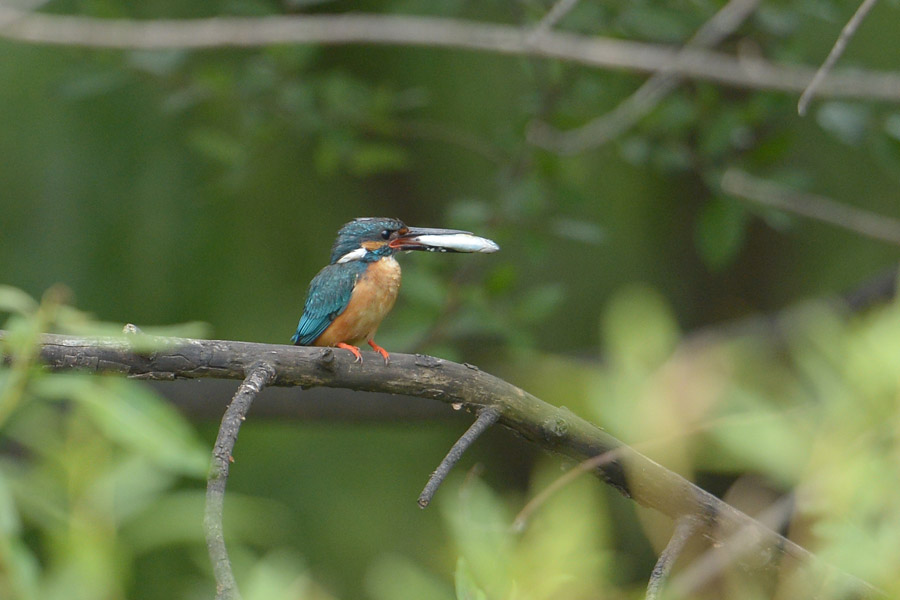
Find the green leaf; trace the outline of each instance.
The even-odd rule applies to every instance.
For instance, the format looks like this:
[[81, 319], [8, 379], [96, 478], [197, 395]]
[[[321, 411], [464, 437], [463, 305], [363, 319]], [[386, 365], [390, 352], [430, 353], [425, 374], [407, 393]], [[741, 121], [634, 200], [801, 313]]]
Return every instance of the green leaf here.
[[741, 205], [734, 201], [726, 198], [715, 198], [706, 204], [701, 210], [695, 229], [695, 242], [700, 255], [708, 267], [714, 271], [718, 271], [731, 264], [744, 244], [746, 231], [747, 215], [746, 211]]
[[384, 172], [401, 170], [407, 167], [409, 163], [408, 153], [401, 147], [397, 145], [377, 143], [360, 143], [353, 151], [350, 158], [350, 169], [353, 174], [359, 176], [367, 176]]
[[809, 440], [805, 438], [803, 429], [784, 415], [784, 411], [771, 410], [755, 395], [736, 388], [726, 401], [744, 410], [735, 411], [728, 417], [720, 418], [716, 427], [710, 430], [710, 438], [716, 442], [721, 451], [705, 453], [702, 457], [704, 468], [727, 470], [743, 469], [761, 472], [788, 485], [794, 481], [808, 459], [808, 449]]
[[17, 288], [6, 285], [0, 285], [0, 312], [7, 312], [23, 314], [29, 314], [36, 310], [38, 305], [36, 301], [23, 291]]
[[234, 166], [246, 160], [246, 152], [242, 143], [231, 133], [220, 129], [198, 128], [192, 130], [188, 136], [188, 144], [202, 155], [225, 166]]
[[795, 31], [801, 19], [799, 14], [787, 7], [777, 6], [770, 4], [764, 4], [759, 7], [755, 13], [755, 20], [764, 31], [780, 37], [786, 37]]
[[170, 75], [182, 68], [186, 61], [188, 54], [184, 49], [156, 49], [154, 50], [135, 50], [128, 53], [127, 59], [131, 66], [139, 70], [158, 77]]
[[684, 42], [691, 34], [696, 26], [694, 19], [687, 16], [685, 12], [670, 8], [661, 4], [645, 5], [641, 3], [626, 3], [627, 8], [618, 19], [618, 24], [627, 31], [642, 37], [656, 41], [677, 43]]
[[52, 399], [70, 399], [81, 404], [95, 423], [106, 436], [120, 445], [148, 458], [159, 466], [184, 475], [200, 477], [205, 475], [208, 464], [208, 451], [185, 420], [170, 406], [144, 386], [118, 377], [104, 377], [75, 374], [55, 374], [32, 382], [35, 394]]
[[332, 72], [321, 81], [319, 88], [320, 102], [324, 109], [331, 113], [334, 118], [343, 122], [356, 123], [364, 122], [371, 102], [371, 89], [362, 81], [343, 73], [337, 72]]
[[281, 550], [273, 552], [252, 563], [252, 567], [244, 578], [241, 586], [244, 599], [249, 600], [294, 600], [300, 598], [315, 598], [321, 600], [330, 600], [331, 596], [317, 588], [308, 575], [300, 557], [290, 552]]
[[542, 321], [556, 310], [564, 299], [564, 287], [558, 283], [547, 283], [527, 290], [521, 296], [515, 310], [515, 318], [527, 322], [538, 322]]
[[7, 536], [17, 534], [21, 531], [21, 523], [5, 474], [0, 470], [0, 536]]
[[37, 599], [37, 582], [40, 569], [39, 563], [31, 551], [18, 537], [21, 533], [21, 520], [6, 475], [0, 470], [0, 550], [4, 573], [0, 580], [0, 597], [19, 598], [24, 600]]
[[57, 95], [66, 99], [82, 101], [89, 100], [118, 91], [129, 82], [129, 76], [125, 71], [107, 68], [101, 68], [93, 67], [77, 67], [70, 70], [57, 89]]
[[893, 113], [886, 118], [884, 124], [884, 131], [891, 137], [900, 142], [900, 113]]
[[324, 176], [335, 176], [340, 172], [341, 166], [345, 156], [350, 150], [353, 144], [352, 140], [345, 135], [338, 133], [321, 136], [313, 152], [314, 163], [318, 172]]
[[866, 135], [869, 124], [869, 111], [867, 107], [861, 105], [839, 102], [827, 102], [816, 112], [816, 119], [821, 127], [846, 144], [853, 145], [859, 144]]
[[419, 557], [412, 559], [393, 554], [380, 556], [368, 570], [365, 580], [368, 596], [375, 600], [451, 600], [456, 597], [451, 586], [441, 578], [427, 571], [418, 563]]
[[713, 118], [704, 120], [700, 132], [700, 151], [706, 158], [723, 156], [736, 147], [748, 147], [748, 140], [752, 139], [752, 132], [747, 125], [748, 116], [736, 108], [726, 108], [719, 111]]
[[457, 600], [487, 600], [487, 595], [476, 583], [465, 559], [466, 558], [460, 557], [457, 562], [455, 576], [456, 596]]
[[603, 315], [602, 328], [605, 345], [610, 357], [624, 365], [646, 369], [655, 368], [669, 357], [679, 339], [679, 332], [677, 323], [671, 309], [664, 298], [656, 290], [644, 285], [629, 285], [614, 295]]
[[[491, 597], [505, 597], [513, 584], [512, 575], [515, 541], [509, 526], [511, 521], [509, 513], [500, 498], [483, 482], [475, 478], [469, 478], [459, 490], [453, 502], [442, 501], [441, 506], [460, 554], [465, 560], [470, 570], [465, 576], [467, 581], [479, 582], [478, 587], [484, 586]], [[473, 585], [464, 589], [471, 589], [477, 586]], [[446, 492], [442, 498], [447, 498]]]

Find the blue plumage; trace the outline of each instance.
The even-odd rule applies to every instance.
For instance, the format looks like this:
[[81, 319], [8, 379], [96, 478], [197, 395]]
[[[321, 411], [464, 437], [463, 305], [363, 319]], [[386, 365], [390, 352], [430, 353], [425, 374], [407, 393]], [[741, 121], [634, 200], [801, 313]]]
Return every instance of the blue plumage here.
[[375, 343], [373, 338], [381, 321], [394, 305], [400, 285], [400, 267], [392, 257], [397, 252], [410, 250], [450, 252], [492, 252], [499, 249], [494, 242], [457, 230], [407, 227], [401, 220], [388, 218], [360, 218], [345, 224], [340, 230], [331, 252], [330, 264], [321, 270], [311, 282], [300, 321], [291, 341], [295, 344], [339, 347], [348, 350], [361, 362], [362, 356], [356, 344], [365, 341], [389, 363], [389, 353]]
[[311, 282], [302, 315], [296, 332], [292, 338], [292, 343], [300, 345], [311, 345], [348, 305], [353, 289], [359, 276], [367, 269], [369, 263], [362, 261], [352, 261], [344, 264], [330, 264], [322, 269]]
[[[334, 264], [348, 253], [359, 248], [361, 241], [369, 239], [383, 239], [387, 241], [387, 237], [382, 238], [382, 232], [392, 233], [407, 228], [401, 220], [390, 218], [358, 218], [344, 225], [339, 231], [332, 248], [330, 263]], [[362, 259], [372, 261], [386, 255], [392, 254], [394, 250], [386, 247], [377, 251], [377, 256], [371, 255]]]

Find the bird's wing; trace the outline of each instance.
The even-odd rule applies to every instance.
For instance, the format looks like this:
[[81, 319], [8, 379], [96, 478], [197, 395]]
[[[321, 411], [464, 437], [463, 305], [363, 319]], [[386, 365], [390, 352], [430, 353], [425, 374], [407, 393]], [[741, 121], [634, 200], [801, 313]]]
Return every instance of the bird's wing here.
[[368, 264], [361, 261], [353, 261], [345, 264], [332, 264], [325, 267], [315, 276], [310, 285], [303, 312], [296, 332], [292, 338], [292, 342], [297, 345], [311, 345], [345, 309], [349, 302], [355, 283]]

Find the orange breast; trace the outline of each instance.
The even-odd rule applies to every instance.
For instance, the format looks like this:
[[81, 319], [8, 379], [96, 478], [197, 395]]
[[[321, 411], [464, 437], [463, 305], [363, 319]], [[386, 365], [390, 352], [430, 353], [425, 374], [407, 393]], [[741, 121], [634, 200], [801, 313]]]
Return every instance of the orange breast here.
[[392, 309], [399, 291], [401, 280], [400, 266], [393, 257], [387, 257], [371, 264], [358, 280], [346, 308], [312, 344], [319, 346], [333, 346], [341, 342], [356, 345], [373, 338], [382, 320]]

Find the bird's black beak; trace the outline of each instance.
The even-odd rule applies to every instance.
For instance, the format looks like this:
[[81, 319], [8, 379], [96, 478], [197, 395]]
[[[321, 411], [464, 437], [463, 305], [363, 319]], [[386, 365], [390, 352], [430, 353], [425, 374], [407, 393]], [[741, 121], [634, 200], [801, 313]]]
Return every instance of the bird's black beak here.
[[491, 240], [477, 236], [469, 232], [449, 229], [409, 227], [405, 232], [389, 242], [390, 247], [399, 250], [415, 250], [437, 252], [474, 252], [489, 253], [499, 251], [499, 246]]

